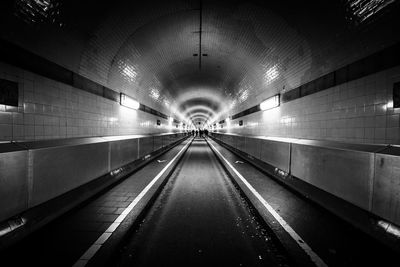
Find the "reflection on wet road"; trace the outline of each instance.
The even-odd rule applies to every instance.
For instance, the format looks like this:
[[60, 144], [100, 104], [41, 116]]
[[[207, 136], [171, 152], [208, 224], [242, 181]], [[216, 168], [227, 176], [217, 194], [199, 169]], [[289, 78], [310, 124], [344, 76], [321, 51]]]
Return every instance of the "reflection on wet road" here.
[[270, 236], [268, 232], [259, 224], [245, 201], [233, 185], [204, 139], [196, 139], [192, 144], [179, 164], [162, 192], [158, 197], [142, 224], [134, 234], [128, 238], [119, 255], [118, 259], [114, 259], [113, 264], [119, 266], [243, 266], [288, 266], [287, 260], [280, 248]]

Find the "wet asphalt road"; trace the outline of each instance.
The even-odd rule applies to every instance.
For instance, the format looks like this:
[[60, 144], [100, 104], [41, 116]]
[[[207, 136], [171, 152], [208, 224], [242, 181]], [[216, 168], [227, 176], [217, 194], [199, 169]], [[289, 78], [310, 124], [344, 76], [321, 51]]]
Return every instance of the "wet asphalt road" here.
[[246, 202], [233, 185], [204, 139], [196, 139], [191, 145], [164, 188], [138, 229], [126, 239], [119, 254], [112, 260], [112, 265], [119, 266], [288, 266], [288, 262], [281, 249], [257, 220]]

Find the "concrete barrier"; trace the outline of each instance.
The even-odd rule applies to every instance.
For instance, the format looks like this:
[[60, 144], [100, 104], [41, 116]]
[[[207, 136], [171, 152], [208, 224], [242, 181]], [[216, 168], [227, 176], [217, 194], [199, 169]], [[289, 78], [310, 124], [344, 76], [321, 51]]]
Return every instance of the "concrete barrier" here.
[[247, 137], [246, 136], [246, 141], [245, 148], [244, 152], [253, 157], [257, 159], [260, 159], [261, 155], [261, 140], [257, 138]]
[[127, 139], [104, 138], [109, 141], [109, 145], [110, 161], [109, 171], [116, 169], [129, 163], [139, 158], [138, 151], [139, 153], [139, 138], [132, 137], [128, 137]]
[[242, 141], [244, 137], [239, 135], [215, 133], [211, 132], [212, 137], [231, 147], [282, 170], [290, 175], [369, 212], [400, 226], [400, 146], [337, 143], [336, 142], [278, 138], [254, 137], [245, 137], [245, 142]]
[[185, 133], [148, 136], [126, 136], [66, 139], [31, 142], [5, 143], [0, 143], [0, 222], [31, 208], [57, 197], [129, 163], [139, 159], [160, 149], [165, 148], [185, 137]]
[[370, 210], [372, 187], [372, 183], [374, 171], [374, 153], [360, 151], [346, 150], [298, 144], [292, 144], [291, 163], [291, 174], [296, 177], [302, 180], [366, 210]]
[[284, 171], [289, 173], [290, 167], [290, 143], [271, 140], [265, 139], [261, 139], [260, 146], [261, 151], [260, 158], [263, 161]]
[[28, 179], [32, 179], [32, 188], [30, 191], [28, 209], [69, 191], [94, 179], [108, 172], [108, 160], [109, 156], [108, 152], [109, 148], [107, 141], [101, 143], [87, 144], [75, 146], [55, 147], [29, 150], [29, 154], [32, 164], [31, 168], [32, 172]]
[[0, 162], [0, 221], [24, 210], [28, 208], [28, 191], [27, 174], [28, 152], [29, 151], [10, 143], [8, 144], [0, 144], [1, 153]]
[[375, 174], [373, 186], [372, 205], [372, 212], [380, 216], [400, 225], [400, 147], [391, 147], [375, 155]]

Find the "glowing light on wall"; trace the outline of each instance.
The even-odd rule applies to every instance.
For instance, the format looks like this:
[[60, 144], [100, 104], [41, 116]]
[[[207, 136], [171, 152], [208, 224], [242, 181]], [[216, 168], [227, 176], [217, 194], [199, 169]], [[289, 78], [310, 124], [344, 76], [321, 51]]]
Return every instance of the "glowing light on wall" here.
[[122, 93], [120, 95], [120, 103], [121, 105], [135, 110], [139, 109], [140, 103], [132, 98]]
[[109, 119], [108, 117], [108, 121], [111, 123], [114, 123], [118, 121], [118, 118], [114, 117], [110, 117]]
[[249, 93], [247, 89], [246, 89], [240, 94], [239, 98], [239, 102], [241, 103], [245, 101], [245, 99], [246, 101], [249, 95]]
[[288, 124], [292, 122], [292, 120], [295, 120], [291, 117], [287, 116], [283, 116], [282, 118], [281, 116], [280, 122], [283, 124]]
[[172, 117], [168, 117], [168, 124], [167, 128], [170, 129], [174, 128], [173, 127], [174, 118]]
[[382, 220], [379, 220], [377, 224], [377, 225], [383, 229], [388, 233], [396, 237], [396, 238], [400, 238], [400, 228], [392, 224]]
[[374, 16], [389, 5], [395, 2], [395, 0], [346, 0], [345, 3], [346, 10], [348, 14], [347, 19], [354, 23], [361, 23]]
[[236, 103], [236, 100], [233, 100], [229, 106], [230, 109], [233, 109], [236, 105], [237, 101]]
[[386, 108], [393, 108], [394, 106], [394, 105], [393, 101], [389, 101], [386, 105]]
[[159, 90], [158, 90], [154, 88], [153, 87], [150, 91], [150, 97], [151, 97], [156, 100], [158, 100], [160, 96], [160, 94]]
[[51, 24], [55, 24], [61, 27], [63, 24], [60, 20], [61, 0], [15, 0], [15, 15], [27, 23], [32, 24], [44, 24], [46, 23]]
[[129, 79], [130, 81], [134, 81], [137, 75], [137, 73], [132, 66], [126, 66], [123, 70], [123, 75]]
[[146, 127], [147, 128], [151, 127], [152, 123], [152, 121], [144, 121], [140, 123], [141, 128], [142, 127]]
[[225, 119], [226, 125], [227, 128], [231, 128], [231, 122], [232, 122], [230, 118], [228, 117]]
[[130, 64], [121, 60], [118, 63], [118, 67], [122, 76], [128, 81], [130, 82], [134, 82], [136, 79], [138, 75], [138, 73], [133, 65]]
[[275, 65], [267, 69], [264, 75], [264, 80], [267, 85], [269, 84], [277, 78], [278, 78], [279, 74], [278, 68], [277, 65]]
[[258, 127], [259, 123], [257, 122], [248, 122], [246, 126], [249, 128], [253, 128]]
[[260, 109], [264, 111], [265, 110], [271, 109], [279, 106], [280, 104], [280, 94], [273, 96], [267, 99], [260, 104]]

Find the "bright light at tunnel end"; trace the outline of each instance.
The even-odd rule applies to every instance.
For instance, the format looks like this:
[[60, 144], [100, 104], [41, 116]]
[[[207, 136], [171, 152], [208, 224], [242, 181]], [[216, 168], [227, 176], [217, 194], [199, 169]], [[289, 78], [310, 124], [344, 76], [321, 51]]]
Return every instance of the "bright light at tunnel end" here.
[[279, 106], [280, 104], [280, 95], [278, 94], [276, 95], [271, 97], [267, 99], [260, 104], [260, 108], [262, 111], [274, 108]]
[[135, 110], [139, 109], [140, 103], [132, 98], [122, 93], [120, 95], [120, 103], [121, 105]]

